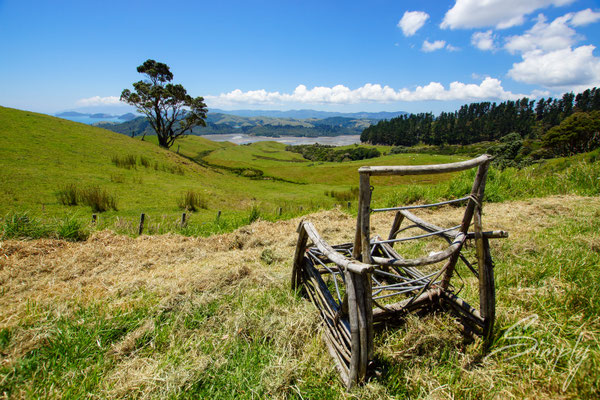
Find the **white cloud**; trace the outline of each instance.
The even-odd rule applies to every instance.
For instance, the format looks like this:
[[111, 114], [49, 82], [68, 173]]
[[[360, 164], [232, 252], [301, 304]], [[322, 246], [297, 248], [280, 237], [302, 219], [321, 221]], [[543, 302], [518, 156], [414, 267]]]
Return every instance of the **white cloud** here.
[[600, 12], [594, 12], [589, 8], [576, 13], [572, 16], [571, 24], [574, 26], [584, 26], [595, 22], [600, 20]]
[[77, 100], [76, 104], [79, 106], [90, 106], [107, 105], [111, 105], [122, 104], [119, 97], [114, 96], [102, 97], [98, 96], [94, 96], [89, 98], [85, 98]]
[[590, 45], [578, 47], [572, 50], [571, 47], [548, 52], [537, 49], [523, 54], [523, 61], [514, 64], [508, 74], [511, 78], [524, 83], [541, 85], [545, 87], [563, 90], [577, 90], [585, 87], [600, 86], [600, 58], [594, 57], [593, 52], [596, 46]]
[[476, 28], [489, 27], [493, 26], [499, 29], [503, 29], [522, 24], [525, 20], [525, 16], [539, 9], [551, 6], [563, 6], [571, 3], [575, 0], [467, 0], [456, 0], [455, 4], [445, 15], [440, 27], [453, 29], [462, 28]]
[[403, 16], [400, 20], [397, 25], [402, 30], [404, 35], [408, 37], [414, 35], [425, 23], [429, 17], [427, 13], [420, 11], [406, 11]]
[[422, 47], [422, 51], [427, 52], [432, 52], [437, 50], [442, 49], [446, 46], [446, 42], [443, 40], [437, 40], [433, 42], [430, 42], [426, 39], [423, 43]]
[[518, 81], [530, 84], [539, 85], [556, 90], [578, 90], [585, 87], [596, 86], [600, 85], [600, 58], [594, 56], [595, 45], [587, 45], [573, 48], [578, 41], [582, 39], [572, 27], [590, 23], [596, 18], [600, 19], [600, 14], [596, 15], [589, 9], [576, 13], [568, 13], [548, 23], [545, 17], [540, 14], [535, 25], [522, 35], [511, 36], [507, 38], [504, 48], [513, 54], [517, 53], [521, 55], [523, 61], [514, 63], [507, 75]]
[[561, 17], [557, 18], [549, 24], [547, 23], [544, 15], [540, 14], [535, 25], [529, 30], [522, 35], [509, 36], [506, 40], [505, 48], [512, 53], [523, 53], [535, 50], [552, 51], [566, 48], [573, 45], [578, 39], [576, 32], [568, 24], [574, 14], [567, 14]]
[[520, 94], [515, 94], [503, 88], [500, 80], [488, 77], [479, 84], [467, 84], [460, 82], [452, 82], [447, 88], [438, 82], [431, 82], [424, 86], [417, 86], [413, 91], [406, 88], [396, 90], [388, 86], [382, 86], [378, 84], [367, 84], [354, 90], [342, 85], [337, 85], [333, 87], [314, 87], [310, 90], [304, 85], [298, 85], [292, 93], [268, 92], [264, 90], [258, 90], [244, 92], [238, 89], [215, 96], [205, 96], [207, 103], [212, 107], [239, 105], [267, 105], [297, 103], [320, 104], [388, 103], [401, 101], [405, 102], [439, 100], [443, 101], [456, 100], [474, 100], [495, 99], [504, 100], [521, 98], [528, 95]]
[[494, 50], [495, 48], [494, 40], [494, 36], [491, 30], [483, 32], [476, 32], [472, 34], [471, 40], [471, 44], [479, 49], [484, 51], [489, 50]]

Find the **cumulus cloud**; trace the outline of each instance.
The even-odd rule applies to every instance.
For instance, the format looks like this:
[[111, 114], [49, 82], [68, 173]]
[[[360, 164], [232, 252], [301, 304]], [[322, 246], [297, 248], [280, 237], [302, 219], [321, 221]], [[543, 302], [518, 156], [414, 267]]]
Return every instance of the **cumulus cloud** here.
[[109, 105], [113, 105], [122, 104], [119, 97], [113, 96], [102, 97], [98, 96], [94, 96], [89, 98], [85, 98], [77, 100], [76, 104], [79, 106], [88, 106]]
[[504, 89], [500, 80], [488, 77], [479, 84], [467, 84], [460, 82], [452, 82], [447, 88], [439, 82], [431, 82], [424, 86], [418, 86], [413, 90], [405, 88], [396, 90], [388, 86], [368, 83], [363, 86], [353, 90], [343, 85], [338, 85], [331, 87], [314, 87], [310, 90], [304, 85], [298, 85], [292, 93], [268, 92], [264, 90], [258, 90], [244, 92], [238, 89], [215, 96], [204, 96], [210, 107], [240, 105], [240, 104], [267, 105], [293, 103], [325, 104], [387, 103], [401, 101], [407, 102], [437, 100], [445, 101], [452, 100], [474, 100], [495, 99], [504, 100], [521, 98], [528, 95], [513, 93]]
[[574, 14], [567, 14], [554, 20], [548, 24], [544, 15], [540, 14], [535, 25], [529, 30], [522, 35], [511, 36], [506, 39], [505, 48], [512, 53], [523, 53], [535, 50], [552, 51], [566, 48], [572, 46], [578, 39], [576, 32], [568, 24]]
[[494, 36], [491, 30], [483, 32], [476, 32], [472, 34], [471, 40], [471, 44], [481, 50], [485, 51], [490, 50], [494, 50], [495, 48], [494, 40]]
[[531, 84], [536, 84], [555, 89], [572, 89], [584, 87], [600, 86], [600, 59], [593, 56], [594, 45], [585, 45], [574, 49], [568, 48], [547, 52], [536, 50], [523, 54], [523, 62], [515, 63], [507, 75], [518, 81]]
[[406, 11], [403, 16], [400, 20], [397, 25], [402, 31], [404, 35], [408, 37], [414, 35], [425, 23], [429, 17], [427, 13], [420, 11]]
[[575, 0], [489, 0], [485, 1], [477, 0], [456, 0], [455, 4], [445, 15], [440, 27], [453, 29], [462, 28], [480, 28], [493, 26], [499, 29], [509, 28], [510, 27], [523, 24], [525, 16], [537, 10], [551, 6], [563, 6], [571, 3]]
[[600, 20], [600, 12], [594, 12], [589, 8], [576, 13], [574, 13], [571, 22], [573, 26], [584, 26], [595, 22]]
[[432, 52], [437, 50], [442, 49], [446, 46], [446, 42], [443, 40], [437, 40], [433, 42], [430, 42], [426, 39], [423, 43], [422, 47], [422, 51], [427, 52]]
[[584, 87], [597, 86], [600, 82], [600, 58], [594, 56], [595, 46], [589, 45], [572, 48], [581, 38], [572, 27], [591, 21], [595, 18], [592, 11], [587, 12], [569, 13], [549, 23], [543, 15], [538, 16], [536, 24], [522, 35], [511, 36], [506, 39], [505, 49], [514, 54], [518, 53], [523, 58], [521, 62], [514, 63], [507, 75], [520, 82], [539, 85], [557, 90], [577, 90]]

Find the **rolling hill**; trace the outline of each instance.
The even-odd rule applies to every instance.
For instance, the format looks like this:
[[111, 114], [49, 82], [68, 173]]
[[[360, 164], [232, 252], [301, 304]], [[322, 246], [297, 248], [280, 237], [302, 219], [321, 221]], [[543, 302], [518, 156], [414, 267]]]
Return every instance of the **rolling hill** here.
[[[331, 199], [324, 195], [322, 186], [310, 187], [270, 179], [250, 180], [230, 171], [200, 165], [192, 159], [218, 149], [235, 146], [229, 143], [217, 143], [198, 137], [190, 137], [181, 142], [182, 154], [163, 149], [149, 141], [142, 141], [99, 128], [41, 114], [0, 107], [0, 139], [3, 144], [0, 148], [0, 167], [3, 172], [0, 176], [0, 216], [17, 209], [51, 217], [73, 212], [91, 213], [88, 206], [64, 206], [57, 200], [57, 193], [66, 185], [70, 184], [80, 188], [99, 187], [116, 196], [118, 211], [106, 211], [105, 216], [132, 216], [144, 212], [155, 216], [179, 214], [178, 199], [188, 190], [196, 191], [209, 199], [208, 210], [201, 210], [196, 214], [214, 216], [215, 210], [226, 210], [231, 213], [245, 212], [254, 204], [260, 203], [263, 207], [273, 210], [279, 205], [305, 203], [304, 199], [319, 199], [326, 204], [332, 204]], [[133, 157], [136, 161], [131, 168], [117, 167], [115, 159]]]

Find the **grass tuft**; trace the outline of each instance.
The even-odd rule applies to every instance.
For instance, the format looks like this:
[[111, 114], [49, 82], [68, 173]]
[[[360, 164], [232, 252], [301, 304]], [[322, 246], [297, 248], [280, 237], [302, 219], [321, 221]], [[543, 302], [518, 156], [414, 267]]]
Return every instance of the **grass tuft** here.
[[249, 213], [248, 220], [248, 224], [250, 224], [257, 220], [261, 217], [261, 212], [258, 206], [259, 205], [254, 204], [251, 208]]
[[117, 209], [116, 199], [115, 196], [109, 193], [104, 189], [97, 186], [92, 186], [85, 189], [81, 190], [81, 202], [91, 207], [94, 212], [103, 212], [111, 209], [116, 211]]
[[208, 202], [206, 198], [200, 193], [192, 190], [187, 190], [178, 200], [178, 204], [179, 208], [190, 211], [194, 212], [200, 209], [208, 209]]
[[73, 215], [67, 215], [62, 219], [56, 220], [56, 236], [60, 239], [64, 239], [70, 241], [79, 241], [86, 240], [89, 235], [89, 233], [82, 222]]
[[116, 166], [120, 168], [131, 169], [135, 169], [137, 165], [136, 157], [130, 154], [128, 155], [121, 156], [117, 155], [113, 155], [111, 159], [112, 163], [116, 165]]
[[26, 212], [14, 212], [5, 216], [2, 222], [0, 236], [0, 238], [27, 238], [34, 239], [43, 237], [48, 235], [50, 230], [45, 226], [36, 218], [32, 217]]
[[359, 192], [359, 188], [357, 187], [352, 187], [348, 190], [344, 191], [326, 190], [324, 195], [334, 198], [339, 201], [347, 201], [356, 200], [358, 197]]
[[64, 205], [69, 206], [75, 206], [78, 204], [80, 197], [80, 192], [76, 185], [72, 183], [68, 183], [61, 187], [57, 193], [57, 197], [59, 202]]
[[144, 156], [141, 156], [139, 157], [140, 163], [143, 167], [148, 168], [151, 166], [151, 160], [148, 158]]

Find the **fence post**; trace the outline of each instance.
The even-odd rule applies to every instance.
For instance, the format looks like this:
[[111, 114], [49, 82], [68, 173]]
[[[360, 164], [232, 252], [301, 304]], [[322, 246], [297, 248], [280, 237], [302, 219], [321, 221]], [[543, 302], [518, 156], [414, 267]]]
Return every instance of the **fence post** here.
[[220, 219], [221, 214], [221, 210], [220, 209], [217, 213], [216, 221], [218, 222]]
[[138, 235], [141, 235], [143, 231], [144, 226], [145, 214], [143, 213], [141, 213], [140, 218], [139, 228], [138, 231]]
[[281, 216], [282, 214], [282, 207], [279, 207], [278, 210], [278, 216]]
[[186, 213], [184, 212], [182, 213], [181, 222], [181, 227], [184, 227], [186, 224]]

